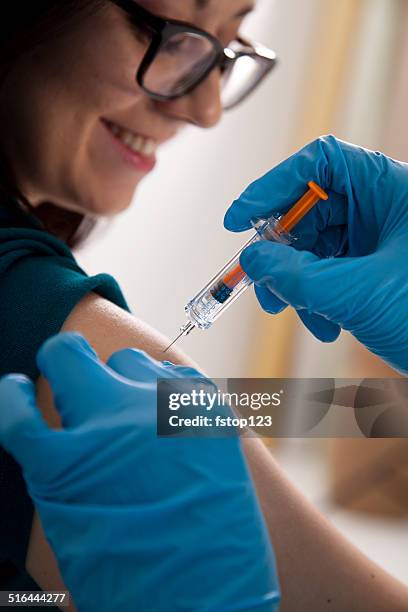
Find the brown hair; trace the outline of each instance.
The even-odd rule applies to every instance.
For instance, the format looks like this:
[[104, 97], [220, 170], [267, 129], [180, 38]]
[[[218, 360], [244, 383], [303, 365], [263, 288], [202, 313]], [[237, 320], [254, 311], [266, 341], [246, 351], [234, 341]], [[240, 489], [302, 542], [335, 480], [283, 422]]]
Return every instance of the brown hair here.
[[[32, 50], [60, 32], [72, 27], [81, 19], [92, 14], [106, 4], [106, 0], [37, 0], [24, 4], [11, 2], [0, 21], [0, 88], [17, 59]], [[78, 246], [89, 234], [96, 222], [91, 218], [75, 212], [63, 209], [50, 202], [33, 207], [19, 188], [12, 168], [0, 150], [0, 204], [7, 206], [19, 206], [26, 209], [41, 222], [45, 230], [57, 236], [71, 247]]]

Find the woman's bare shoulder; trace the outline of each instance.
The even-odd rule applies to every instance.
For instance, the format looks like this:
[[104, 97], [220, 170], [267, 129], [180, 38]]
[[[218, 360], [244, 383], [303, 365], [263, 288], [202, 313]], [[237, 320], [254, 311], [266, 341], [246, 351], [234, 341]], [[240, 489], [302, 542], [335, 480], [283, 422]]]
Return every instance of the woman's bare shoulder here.
[[[81, 333], [88, 341], [104, 362], [116, 351], [129, 347], [137, 348], [145, 351], [154, 358], [161, 361], [165, 359], [177, 364], [197, 366], [190, 358], [175, 347], [164, 354], [163, 350], [169, 345], [169, 339], [150, 326], [116, 305], [94, 293], [90, 293], [81, 300], [72, 311], [62, 326], [61, 331], [75, 331]], [[43, 378], [39, 378], [37, 385], [37, 398], [44, 417], [51, 426], [59, 426], [59, 417], [54, 407], [52, 395], [47, 382]]]
[[167, 360], [180, 364], [192, 365], [193, 361], [175, 347], [165, 354], [163, 352], [170, 342], [168, 338], [134, 316], [107, 300], [94, 293], [90, 293], [78, 303], [65, 322], [62, 328], [63, 331], [77, 331], [83, 334], [98, 353], [102, 360], [106, 360], [113, 352], [130, 346], [144, 350], [157, 360]]

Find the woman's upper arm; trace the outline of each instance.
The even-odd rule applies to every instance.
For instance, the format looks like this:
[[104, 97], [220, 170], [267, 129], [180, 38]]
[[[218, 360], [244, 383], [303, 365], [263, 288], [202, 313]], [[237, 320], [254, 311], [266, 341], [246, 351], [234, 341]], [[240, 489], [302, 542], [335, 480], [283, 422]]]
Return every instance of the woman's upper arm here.
[[[75, 331], [81, 333], [88, 341], [104, 362], [116, 351], [129, 347], [142, 349], [158, 360], [168, 360], [177, 364], [197, 366], [183, 353], [174, 347], [163, 355], [163, 350], [168, 346], [169, 340], [153, 328], [137, 319], [136, 317], [107, 300], [94, 293], [90, 293], [81, 300], [72, 311], [62, 326], [61, 331]], [[37, 400], [44, 416], [50, 425], [57, 426], [59, 422], [58, 415], [53, 405], [52, 395], [47, 382], [41, 376], [37, 383]]]
[[168, 339], [152, 328], [139, 320], [133, 315], [127, 312], [105, 299], [91, 292], [84, 299], [79, 302], [63, 325], [62, 331], [78, 331], [85, 336], [102, 359], [106, 360], [112, 353], [122, 348], [131, 347], [139, 348], [144, 350], [157, 360], [162, 360], [166, 359], [175, 363], [189, 365], [193, 363], [184, 353], [173, 347], [164, 356], [163, 351], [168, 344]]

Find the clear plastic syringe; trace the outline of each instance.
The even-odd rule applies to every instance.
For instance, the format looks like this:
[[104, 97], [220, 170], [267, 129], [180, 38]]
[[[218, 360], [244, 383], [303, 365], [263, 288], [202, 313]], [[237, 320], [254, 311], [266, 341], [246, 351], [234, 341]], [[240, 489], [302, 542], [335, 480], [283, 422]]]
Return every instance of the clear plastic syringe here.
[[180, 328], [181, 332], [177, 337], [163, 352], [165, 352], [183, 336], [189, 335], [194, 328], [208, 329], [238, 298], [253, 282], [245, 273], [239, 262], [242, 251], [255, 242], [262, 240], [274, 241], [285, 244], [291, 244], [296, 238], [289, 233], [305, 215], [321, 200], [328, 200], [328, 194], [318, 186], [314, 181], [308, 183], [309, 189], [291, 209], [284, 215], [280, 217], [272, 217], [266, 220], [260, 220], [254, 224], [256, 232], [251, 238], [208, 284], [184, 307], [188, 321]]

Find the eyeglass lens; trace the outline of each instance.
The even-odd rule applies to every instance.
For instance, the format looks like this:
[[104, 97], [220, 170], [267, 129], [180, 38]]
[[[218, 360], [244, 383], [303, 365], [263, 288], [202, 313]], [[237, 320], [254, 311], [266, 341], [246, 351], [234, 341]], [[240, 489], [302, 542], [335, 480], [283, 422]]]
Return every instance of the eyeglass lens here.
[[194, 83], [199, 81], [214, 61], [217, 53], [211, 41], [204, 37], [193, 33], [183, 32], [174, 35], [161, 45], [154, 60], [144, 76], [144, 86], [153, 93], [165, 96], [174, 96], [182, 93]]
[[243, 55], [237, 59], [227, 67], [222, 76], [222, 89], [221, 96], [224, 109], [231, 108], [237, 104], [251, 92], [265, 73], [265, 66], [254, 58], [248, 55]]
[[[218, 51], [209, 39], [196, 33], [185, 32], [175, 34], [161, 44], [153, 61], [144, 75], [143, 84], [146, 89], [154, 94], [168, 97], [182, 95], [203, 77], [217, 57]], [[242, 100], [257, 84], [265, 72], [265, 64], [250, 55], [241, 55], [236, 60], [227, 64], [223, 71], [221, 84], [222, 88], [222, 102], [225, 109], [232, 107]], [[239, 51], [240, 43], [232, 43], [230, 48]]]

